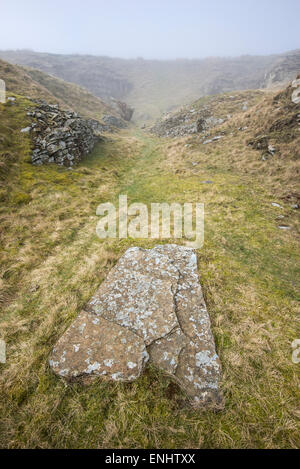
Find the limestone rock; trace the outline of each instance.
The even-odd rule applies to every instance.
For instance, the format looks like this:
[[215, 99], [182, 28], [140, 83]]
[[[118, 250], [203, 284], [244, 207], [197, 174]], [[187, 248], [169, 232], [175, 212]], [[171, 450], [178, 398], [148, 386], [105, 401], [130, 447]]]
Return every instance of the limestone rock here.
[[124, 102], [111, 98], [110, 103], [113, 108], [116, 109], [116, 110], [124, 120], [129, 122], [133, 116], [134, 110], [133, 108]]
[[154, 251], [145, 251], [138, 248], [130, 248], [120, 260], [116, 267], [110, 272], [106, 280], [88, 305], [88, 310], [109, 320], [128, 328], [144, 339], [145, 343], [148, 345], [155, 340], [171, 332], [174, 328], [179, 326], [176, 315], [173, 297], [179, 275], [177, 269], [170, 262], [166, 254], [159, 255]]
[[221, 408], [223, 400], [219, 385], [221, 377], [221, 366], [216, 351], [209, 318], [198, 277], [196, 252], [190, 248], [174, 245], [161, 245], [149, 250], [136, 247], [129, 248], [109, 274], [87, 306], [61, 338], [55, 347], [49, 364], [57, 374], [69, 380], [81, 376], [91, 379], [95, 376], [101, 376], [107, 379], [128, 381], [138, 378], [148, 360], [173, 377], [183, 389], [194, 406]]
[[31, 131], [31, 127], [27, 127], [20, 130], [22, 131], [19, 132], [24, 133], [29, 133]]
[[201, 133], [203, 133], [214, 127], [218, 126], [225, 122], [226, 119], [214, 117], [211, 113], [207, 106], [204, 106], [197, 110], [182, 109], [178, 112], [166, 114], [163, 118], [158, 120], [150, 129], [150, 132], [161, 137], [177, 137]]
[[71, 326], [58, 342], [53, 351], [50, 364], [55, 372], [61, 376], [69, 380], [83, 375], [90, 376], [100, 376], [114, 380], [129, 381], [136, 379], [140, 374], [143, 368], [144, 361], [148, 359], [148, 355], [143, 340], [138, 337], [128, 329], [111, 323], [104, 319], [83, 311], [79, 315]]
[[150, 345], [148, 349], [150, 360], [154, 363], [160, 368], [167, 373], [175, 375], [178, 366], [180, 353], [187, 344], [188, 342], [186, 337], [181, 330], [179, 326], [176, 330], [168, 335], [162, 338], [155, 341]]
[[102, 117], [102, 121], [109, 127], [110, 126], [115, 127], [121, 129], [126, 127], [126, 124], [122, 118], [117, 117], [113, 115], [111, 115], [107, 114], [109, 115], [105, 115]]

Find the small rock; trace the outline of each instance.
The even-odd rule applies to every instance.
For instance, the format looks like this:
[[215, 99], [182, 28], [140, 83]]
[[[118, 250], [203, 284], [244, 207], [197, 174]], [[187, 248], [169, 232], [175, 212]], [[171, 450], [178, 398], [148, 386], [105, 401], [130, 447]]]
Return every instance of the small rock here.
[[280, 208], [283, 208], [280, 204], [273, 202], [272, 201], [272, 206]]
[[212, 138], [212, 141], [216, 141], [224, 137], [222, 136], [216, 136]]
[[27, 127], [20, 130], [22, 131], [19, 132], [24, 133], [29, 133], [31, 131], [31, 127]]
[[272, 154], [273, 155], [276, 151], [275, 147], [273, 145], [269, 144], [268, 147], [268, 152]]

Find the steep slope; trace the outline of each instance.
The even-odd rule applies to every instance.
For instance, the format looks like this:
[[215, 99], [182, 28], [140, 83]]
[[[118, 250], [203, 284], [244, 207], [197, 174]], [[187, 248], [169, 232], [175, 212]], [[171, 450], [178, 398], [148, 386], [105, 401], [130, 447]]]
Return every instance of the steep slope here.
[[[0, 57], [12, 63], [18, 64], [41, 70], [48, 74], [59, 77], [68, 82], [73, 82], [85, 87], [97, 96], [108, 99], [112, 96], [117, 99], [124, 97], [130, 90], [132, 86], [125, 77], [121, 76], [117, 69], [119, 67], [113, 67], [115, 59], [110, 59], [106, 57], [100, 57], [73, 55], [65, 55], [41, 53], [25, 50], [20, 50], [16, 51], [4, 51], [0, 53]], [[116, 64], [120, 61], [116, 59]]]
[[46, 100], [50, 103], [58, 102], [60, 105], [64, 103], [58, 98], [55, 98], [51, 92], [41, 85], [33, 80], [26, 72], [24, 68], [0, 60], [0, 77], [5, 81], [6, 85], [6, 89], [9, 94], [9, 92], [25, 96], [27, 95], [35, 99], [42, 99]]
[[0, 57], [10, 62], [32, 67], [61, 78], [67, 81], [76, 83], [88, 89], [94, 94], [108, 101], [112, 97], [126, 101], [136, 109], [135, 119], [146, 121], [159, 117], [162, 113], [192, 101], [202, 96], [235, 90], [248, 89], [257, 89], [269, 85], [268, 73], [280, 63], [283, 71], [283, 77], [285, 77], [285, 60], [289, 60], [287, 75], [289, 79], [294, 70], [296, 74], [300, 54], [300, 50], [294, 51], [292, 55], [286, 54], [267, 56], [245, 56], [234, 58], [212, 58], [192, 60], [181, 59], [170, 61], [146, 60], [141, 59], [129, 60], [115, 58], [79, 55], [63, 55], [43, 53], [39, 53], [32, 51], [21, 50], [17, 51], [0, 51]]
[[289, 81], [295, 78], [295, 74], [299, 72], [300, 68], [300, 55], [299, 50], [295, 50], [290, 52], [285, 55], [281, 56], [276, 63], [266, 75], [264, 79], [264, 86], [268, 88], [281, 87]]
[[77, 85], [49, 75], [38, 70], [27, 68], [25, 70], [32, 79], [48, 90], [57, 98], [69, 107], [76, 111], [81, 115], [92, 118], [101, 119], [104, 114], [112, 114], [118, 116], [118, 113], [110, 106], [98, 97], [95, 96], [87, 90]]
[[104, 114], [119, 115], [115, 110], [99, 98], [92, 95], [91, 93], [77, 85], [63, 81], [40, 71], [11, 64], [5, 62], [0, 59], [0, 76], [6, 83], [7, 92], [15, 93], [19, 95], [28, 96], [35, 99], [41, 99], [53, 104], [57, 103], [62, 107], [68, 109], [72, 109], [84, 116], [100, 120]]
[[[199, 163], [210, 161], [212, 165], [221, 165], [231, 171], [239, 171], [246, 174], [251, 174], [259, 179], [262, 184], [267, 184], [275, 197], [287, 201], [296, 206], [300, 204], [300, 105], [299, 98], [292, 100], [292, 96], [296, 96], [300, 88], [299, 78], [282, 91], [249, 92], [246, 108], [242, 108], [243, 100], [247, 97], [247, 92], [235, 93], [232, 100], [229, 95], [221, 95], [204, 98], [181, 111], [170, 115], [164, 120], [158, 121], [152, 129], [155, 134], [165, 137], [182, 137], [167, 145], [168, 151], [174, 152], [174, 158], [181, 158], [186, 154], [186, 162], [195, 163], [195, 173]], [[181, 119], [191, 115], [190, 111], [196, 109], [196, 118], [202, 115], [201, 126], [197, 129], [197, 121], [183, 124]], [[209, 126], [212, 117], [215, 121]], [[224, 118], [223, 122], [219, 120], [220, 116]], [[193, 156], [199, 153], [198, 159]], [[205, 125], [207, 119], [209, 125]]]

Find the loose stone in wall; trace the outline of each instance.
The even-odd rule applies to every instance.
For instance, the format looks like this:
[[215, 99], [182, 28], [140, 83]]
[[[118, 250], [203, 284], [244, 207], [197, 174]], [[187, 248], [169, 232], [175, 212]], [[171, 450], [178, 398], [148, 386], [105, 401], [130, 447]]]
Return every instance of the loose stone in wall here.
[[41, 165], [47, 163], [56, 163], [60, 165], [71, 166], [85, 155], [91, 152], [100, 137], [97, 132], [101, 129], [101, 124], [95, 120], [82, 118], [75, 112], [62, 110], [56, 105], [51, 105], [41, 101], [34, 101], [37, 106], [26, 114], [33, 119], [33, 123], [29, 129], [34, 145], [32, 156], [32, 162], [36, 165]]

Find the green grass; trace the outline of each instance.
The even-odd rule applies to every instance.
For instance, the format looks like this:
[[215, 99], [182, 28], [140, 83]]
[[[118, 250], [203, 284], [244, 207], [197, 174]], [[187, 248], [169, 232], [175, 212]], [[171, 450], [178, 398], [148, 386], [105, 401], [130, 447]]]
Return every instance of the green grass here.
[[[124, 133], [98, 145], [93, 153], [72, 170], [55, 166], [33, 167], [28, 160], [28, 139], [20, 133], [20, 153], [10, 169], [9, 185], [11, 189], [1, 209], [1, 301], [2, 306], [0, 336], [7, 341], [7, 365], [0, 365], [0, 446], [12, 448], [246, 448], [282, 448], [299, 447], [299, 365], [293, 364], [291, 358], [291, 342], [300, 336], [297, 296], [299, 289], [299, 263], [298, 220], [290, 213], [291, 232], [280, 232], [276, 218], [278, 211], [271, 204], [273, 198], [268, 184], [262, 185], [258, 177], [226, 167], [226, 156], [217, 156], [217, 147], [210, 150], [210, 156], [201, 152], [198, 147], [186, 155], [181, 148], [134, 131], [130, 134]], [[97, 222], [96, 207], [102, 202], [118, 200], [119, 194], [128, 194], [129, 202], [203, 202], [205, 206], [205, 244], [198, 252], [199, 272], [223, 369], [223, 387], [226, 403], [225, 410], [219, 413], [197, 412], [184, 406], [182, 393], [172, 380], [150, 366], [139, 380], [130, 384], [99, 381], [86, 387], [78, 383], [67, 385], [49, 369], [48, 360], [52, 347], [94, 292], [123, 252], [132, 245], [151, 247], [163, 240], [99, 240], [95, 232]], [[14, 116], [6, 114], [7, 125], [17, 125]], [[28, 197], [19, 203], [15, 199], [19, 192]], [[200, 162], [196, 168], [191, 166], [191, 160]], [[207, 185], [200, 182], [208, 179], [215, 183]], [[284, 210], [290, 214], [289, 206], [284, 203]]]

